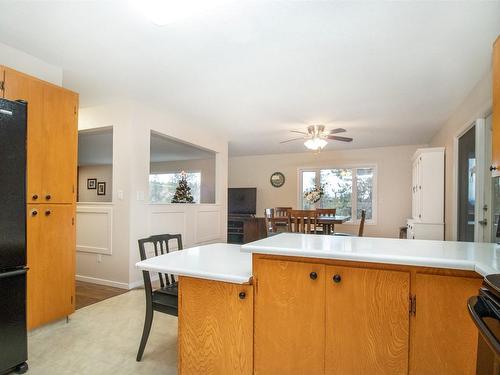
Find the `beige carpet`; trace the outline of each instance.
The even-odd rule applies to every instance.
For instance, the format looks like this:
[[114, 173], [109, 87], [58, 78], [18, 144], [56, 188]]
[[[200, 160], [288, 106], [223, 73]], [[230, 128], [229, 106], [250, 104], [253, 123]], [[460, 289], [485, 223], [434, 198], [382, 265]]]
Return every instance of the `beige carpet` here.
[[70, 317], [69, 323], [59, 322], [37, 329], [29, 334], [29, 374], [38, 375], [62, 375], [69, 374], [76, 375], [117, 374], [123, 375], [134, 374], [177, 374], [177, 318], [160, 313], [155, 313], [152, 330], [141, 362], [135, 361], [144, 321], [145, 302], [144, 291], [139, 289], [106, 300], [79, 310]]

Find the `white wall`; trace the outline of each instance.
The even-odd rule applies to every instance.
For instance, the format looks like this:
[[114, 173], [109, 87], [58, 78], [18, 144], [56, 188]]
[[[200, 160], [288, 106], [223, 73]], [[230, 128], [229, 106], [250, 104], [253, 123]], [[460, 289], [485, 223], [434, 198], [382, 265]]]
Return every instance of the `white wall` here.
[[[411, 158], [418, 145], [404, 146], [338, 151], [324, 151], [319, 154], [312, 152], [286, 154], [234, 157], [229, 158], [229, 187], [257, 187], [257, 215], [262, 217], [265, 207], [286, 206], [297, 207], [298, 195], [298, 169], [304, 167], [326, 167], [366, 165], [377, 165], [377, 224], [365, 226], [365, 236], [390, 237], [399, 237], [399, 226], [404, 226], [411, 213]], [[284, 173], [286, 180], [285, 184], [280, 188], [273, 187], [269, 181], [271, 174], [277, 171]], [[338, 225], [336, 231], [356, 233], [358, 229], [357, 225]]]
[[0, 43], [0, 64], [21, 72], [52, 83], [61, 86], [63, 82], [63, 72], [62, 68], [49, 64], [37, 58], [18, 50], [4, 44]]
[[[112, 209], [113, 226], [112, 231], [112, 255], [100, 255], [102, 261], [98, 262], [99, 255], [87, 252], [77, 252], [77, 273], [80, 279], [124, 287], [128, 287], [140, 284], [143, 276], [134, 267], [139, 258], [137, 240], [159, 231], [170, 232], [178, 230], [168, 225], [181, 215], [184, 222], [188, 224], [184, 230], [186, 246], [202, 242], [226, 241], [227, 183], [227, 141], [173, 116], [159, 112], [137, 102], [116, 100], [105, 105], [80, 109], [79, 130], [113, 126], [113, 202], [109, 205]], [[216, 204], [212, 205], [153, 205], [148, 202], [150, 158], [150, 134], [152, 130], [216, 152]], [[79, 209], [86, 205], [78, 204]], [[133, 114], [129, 109], [134, 108]]]
[[161, 162], [154, 162], [150, 163], [150, 174], [161, 173], [177, 173], [181, 171], [192, 172], [201, 171], [200, 203], [215, 203], [215, 159], [198, 159], [194, 160], [185, 160]]
[[[90, 165], [86, 166], [78, 166], [78, 202], [112, 202], [112, 165]], [[97, 183], [96, 185], [96, 189], [87, 189], [87, 180], [93, 178], [97, 179], [97, 182], [105, 182], [106, 186], [105, 195], [97, 195]]]
[[485, 117], [491, 111], [492, 103], [492, 79], [490, 70], [476, 85], [464, 101], [456, 110], [449, 119], [430, 141], [430, 146], [441, 146], [446, 148], [445, 179], [445, 240], [456, 240], [456, 223], [457, 207], [456, 194], [457, 188], [455, 164], [455, 154], [458, 150], [455, 149], [454, 140], [461, 132], [466, 127], [473, 123], [476, 119]]

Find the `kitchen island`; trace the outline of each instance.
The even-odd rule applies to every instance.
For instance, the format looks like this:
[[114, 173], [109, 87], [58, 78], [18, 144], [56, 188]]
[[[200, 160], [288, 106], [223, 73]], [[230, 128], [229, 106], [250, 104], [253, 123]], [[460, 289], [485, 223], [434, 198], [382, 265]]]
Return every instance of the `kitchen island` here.
[[179, 374], [471, 374], [475, 373], [477, 331], [467, 313], [466, 299], [477, 293], [484, 275], [498, 272], [497, 245], [452, 242], [321, 236], [285, 233], [242, 246], [218, 244], [183, 250], [181, 255], [173, 253], [138, 263], [140, 269], [176, 273], [180, 275], [179, 338]]

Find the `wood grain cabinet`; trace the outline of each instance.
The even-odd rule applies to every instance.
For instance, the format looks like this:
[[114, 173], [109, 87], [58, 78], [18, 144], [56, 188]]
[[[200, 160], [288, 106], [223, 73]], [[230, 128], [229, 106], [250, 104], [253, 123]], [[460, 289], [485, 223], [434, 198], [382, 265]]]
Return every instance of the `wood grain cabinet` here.
[[179, 284], [179, 334], [178, 338], [179, 352], [179, 362], [178, 367], [180, 375], [232, 375], [236, 374], [245, 375], [251, 375], [253, 370], [253, 285], [242, 285], [184, 277], [180, 277]]
[[325, 265], [287, 261], [265, 260], [254, 262], [254, 276], [257, 281], [255, 294], [254, 351], [254, 374], [258, 375], [293, 374], [324, 374], [325, 336]]
[[414, 293], [417, 297], [413, 319], [413, 323], [410, 375], [445, 375], [449, 374], [474, 375], [476, 371], [476, 360], [478, 332], [467, 311], [467, 299], [476, 294], [482, 282], [481, 278], [458, 277], [417, 273], [415, 277]]
[[499, 36], [493, 46], [493, 65], [492, 76], [493, 80], [492, 85], [493, 92], [492, 123], [492, 169], [497, 168], [493, 171], [495, 175], [500, 175], [500, 36]]
[[28, 216], [27, 231], [28, 243], [27, 248], [28, 268], [28, 325], [30, 329], [71, 314], [74, 310], [75, 253], [76, 249], [74, 220], [76, 203], [77, 143], [77, 128], [78, 94], [6, 67], [0, 67], [0, 96], [10, 100], [23, 100], [28, 103], [27, 152], [27, 189]]
[[325, 358], [325, 374], [408, 374], [410, 273], [395, 271], [335, 266], [326, 266], [326, 335]]

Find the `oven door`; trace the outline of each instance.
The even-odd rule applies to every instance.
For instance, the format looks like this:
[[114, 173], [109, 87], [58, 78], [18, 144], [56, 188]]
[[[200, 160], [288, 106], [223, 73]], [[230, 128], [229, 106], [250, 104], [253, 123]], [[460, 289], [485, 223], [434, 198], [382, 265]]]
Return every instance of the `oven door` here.
[[481, 290], [479, 296], [471, 297], [468, 301], [468, 306], [470, 314], [479, 331], [478, 345], [477, 364], [476, 375], [500, 375], [500, 308], [495, 297], [490, 295], [487, 291]]

